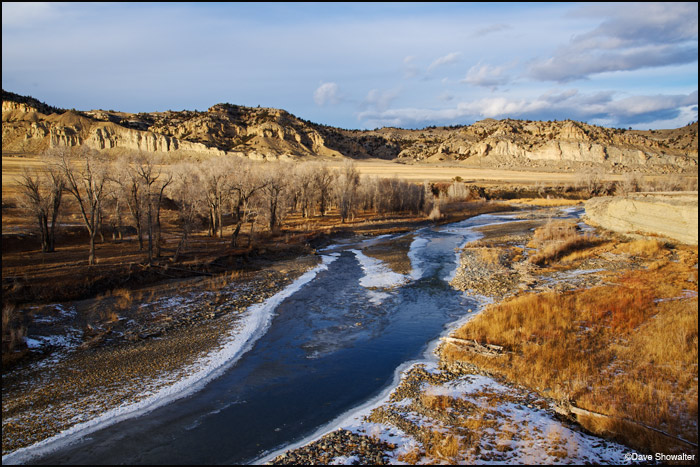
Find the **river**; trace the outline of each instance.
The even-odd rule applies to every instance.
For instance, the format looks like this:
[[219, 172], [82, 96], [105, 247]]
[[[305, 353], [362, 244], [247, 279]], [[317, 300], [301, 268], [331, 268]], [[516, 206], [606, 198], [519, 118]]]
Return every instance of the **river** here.
[[241, 464], [253, 462], [265, 454], [305, 438], [333, 420], [379, 394], [391, 385], [397, 368], [407, 361], [421, 358], [430, 344], [452, 324], [463, 317], [467, 308], [477, 308], [476, 300], [448, 286], [457, 266], [457, 248], [479, 237], [474, 227], [512, 221], [513, 217], [506, 215], [481, 215], [464, 221], [445, 226], [424, 228], [408, 234], [413, 236], [409, 253], [411, 273], [402, 275], [391, 272], [381, 262], [362, 253], [362, 248], [374, 242], [389, 242], [398, 235], [333, 246], [321, 251], [325, 266], [274, 309], [269, 326], [248, 351], [199, 390], [140, 416], [132, 416], [69, 442], [31, 462], [44, 464]]

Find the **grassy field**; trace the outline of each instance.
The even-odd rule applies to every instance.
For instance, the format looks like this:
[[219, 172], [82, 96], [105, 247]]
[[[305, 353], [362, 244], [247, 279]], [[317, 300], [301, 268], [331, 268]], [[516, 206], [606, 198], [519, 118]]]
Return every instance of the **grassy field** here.
[[455, 337], [504, 347], [504, 353], [496, 357], [477, 354], [456, 346], [446, 346], [442, 357], [451, 362], [468, 362], [513, 382], [524, 385], [546, 396], [592, 413], [578, 415], [578, 422], [592, 432], [617, 439], [644, 452], [678, 453], [698, 451], [680, 440], [697, 441], [698, 393], [697, 247], [667, 244], [658, 240], [586, 242], [576, 248], [552, 254], [546, 251], [546, 238], [551, 236], [552, 226], [535, 231], [535, 241], [530, 244], [541, 251], [532, 255], [546, 257], [549, 267], [561, 268], [579, 261], [603, 256], [632, 258], [639, 266], [608, 274], [605, 285], [564, 292], [522, 293], [490, 307], [454, 333]]

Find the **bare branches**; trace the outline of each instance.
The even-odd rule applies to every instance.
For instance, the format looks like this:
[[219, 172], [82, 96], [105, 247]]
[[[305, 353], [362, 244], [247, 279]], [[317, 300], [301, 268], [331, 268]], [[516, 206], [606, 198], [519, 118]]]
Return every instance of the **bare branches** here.
[[[53, 247], [52, 231], [63, 191], [69, 192], [74, 199], [90, 238], [89, 264], [95, 264], [95, 236], [102, 236], [101, 222], [108, 222], [112, 227], [113, 239], [121, 238], [123, 205], [128, 207], [131, 220], [138, 236], [139, 249], [144, 250], [149, 263], [160, 257], [162, 241], [161, 209], [167, 196], [176, 201], [180, 240], [175, 253], [175, 260], [180, 255], [200, 218], [208, 219], [209, 235], [223, 238], [225, 228], [230, 229], [230, 247], [238, 246], [243, 231], [248, 234], [248, 246], [252, 245], [253, 234], [262, 224], [272, 232], [278, 232], [288, 212], [295, 211], [307, 218], [339, 213], [341, 222], [349, 222], [359, 210], [385, 214], [399, 212], [421, 213], [426, 207], [426, 187], [397, 179], [363, 179], [351, 161], [338, 169], [319, 162], [307, 163], [255, 162], [245, 158], [226, 156], [173, 166], [151, 154], [139, 153], [117, 158], [111, 163], [89, 148], [73, 151], [66, 147], [54, 151], [40, 180], [37, 174], [26, 174], [21, 182], [27, 208], [37, 220], [42, 234], [42, 248], [49, 252]], [[249, 230], [243, 228], [248, 222]]]
[[26, 169], [19, 181], [23, 207], [38, 221], [42, 252], [55, 252], [55, 228], [64, 189], [64, 178], [56, 168], [49, 165], [43, 172], [31, 172]]
[[99, 157], [98, 153], [88, 149], [83, 149], [79, 155], [79, 160], [75, 164], [69, 160], [69, 154], [66, 150], [55, 154], [56, 165], [64, 177], [66, 190], [73, 195], [77, 202], [90, 238], [90, 246], [88, 262], [91, 265], [95, 264], [95, 237], [98, 231], [101, 205], [104, 199], [105, 189], [108, 180], [106, 163]]

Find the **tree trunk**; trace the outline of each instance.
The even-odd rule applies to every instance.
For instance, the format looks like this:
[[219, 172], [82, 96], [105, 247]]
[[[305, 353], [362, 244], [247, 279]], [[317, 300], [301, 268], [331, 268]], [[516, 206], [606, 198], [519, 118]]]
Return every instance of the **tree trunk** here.
[[240, 231], [242, 224], [242, 222], [238, 221], [236, 225], [236, 227], [232, 235], [231, 243], [231, 247], [235, 248], [236, 246], [237, 248], [237, 241]]
[[253, 222], [251, 222], [251, 227], [248, 244], [248, 248], [250, 248], [252, 245], [254, 235], [254, 231], [255, 223]]
[[147, 218], [147, 222], [148, 244], [148, 263], [151, 264], [153, 259], [153, 228], [152, 209], [149, 203]]
[[93, 228], [89, 233], [90, 233], [90, 238], [89, 253], [88, 264], [90, 265], [94, 265], [96, 260], [95, 253], [95, 240], [96, 232]]
[[223, 231], [222, 212], [221, 205], [219, 205], [218, 212], [219, 235], [219, 237], [223, 239]]
[[45, 214], [39, 214], [37, 217], [38, 219], [40, 235], [41, 247], [41, 252], [48, 252], [47, 223]]
[[181, 252], [184, 248], [187, 242], [188, 234], [187, 230], [185, 230], [176, 249], [175, 253], [173, 257], [173, 262], [177, 262], [179, 258], [179, 256]]
[[156, 258], [161, 258], [161, 233], [160, 210], [160, 206], [161, 202], [159, 198], [159, 200], [156, 211], [155, 235], [155, 243], [156, 253], [155, 251]]
[[271, 233], [272, 232], [274, 232], [277, 224], [276, 214], [277, 208], [277, 202], [272, 200], [271, 199], [270, 206], [270, 220], [269, 225]]

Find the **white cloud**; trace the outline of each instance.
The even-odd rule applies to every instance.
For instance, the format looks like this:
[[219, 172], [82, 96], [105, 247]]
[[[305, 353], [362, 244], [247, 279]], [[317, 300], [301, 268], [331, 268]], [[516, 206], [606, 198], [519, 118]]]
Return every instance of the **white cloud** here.
[[474, 37], [481, 37], [493, 33], [508, 29], [510, 29], [509, 25], [503, 24], [495, 24], [478, 29], [473, 34]]
[[446, 91], [437, 96], [437, 99], [442, 101], [444, 102], [448, 102], [453, 100], [454, 99], [454, 95]]
[[458, 52], [452, 52], [444, 56], [440, 57], [434, 61], [428, 66], [427, 71], [429, 72], [440, 66], [449, 64], [453, 63], [457, 61], [462, 54]]
[[335, 105], [340, 102], [339, 88], [337, 84], [333, 82], [329, 82], [327, 83], [322, 83], [316, 90], [313, 97], [315, 102], [318, 106], [325, 106], [326, 104]]
[[393, 89], [385, 91], [381, 91], [377, 89], [371, 89], [368, 93], [363, 102], [363, 106], [373, 108], [377, 111], [383, 111], [389, 108], [392, 102], [399, 96], [399, 89]]
[[462, 82], [478, 86], [494, 88], [507, 84], [511, 79], [505, 74], [510, 67], [506, 66], [493, 66], [486, 64], [482, 65], [478, 64], [470, 68]]
[[384, 126], [388, 125], [413, 128], [436, 124], [442, 125], [471, 123], [484, 118], [515, 118], [540, 120], [563, 119], [573, 119], [582, 121], [603, 122], [607, 125], [619, 126], [640, 125], [660, 121], [670, 121], [681, 118], [686, 119], [695, 105], [694, 115], [697, 120], [697, 91], [688, 94], [668, 95], [644, 95], [630, 96], [615, 100], [613, 92], [599, 92], [584, 94], [575, 89], [560, 91], [551, 91], [534, 98], [516, 98], [499, 96], [460, 102], [450, 108], [436, 109], [414, 108], [389, 109], [385, 111], [366, 111], [357, 116], [370, 127]]
[[698, 52], [697, 42], [698, 20], [698, 3], [642, 3], [632, 7], [608, 6], [597, 6], [580, 9], [579, 14], [583, 16], [605, 15], [606, 19], [595, 29], [572, 37], [568, 44], [558, 49], [552, 57], [535, 61], [528, 72], [529, 76], [537, 80], [565, 82], [581, 79], [586, 79], [592, 75], [606, 72], [629, 71], [653, 67], [659, 67], [697, 62]]

